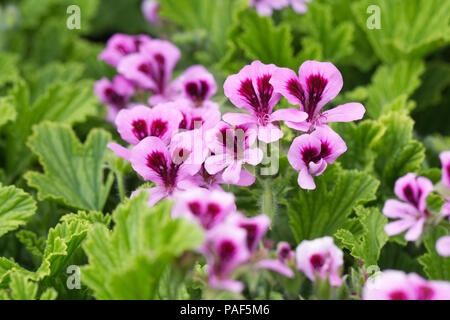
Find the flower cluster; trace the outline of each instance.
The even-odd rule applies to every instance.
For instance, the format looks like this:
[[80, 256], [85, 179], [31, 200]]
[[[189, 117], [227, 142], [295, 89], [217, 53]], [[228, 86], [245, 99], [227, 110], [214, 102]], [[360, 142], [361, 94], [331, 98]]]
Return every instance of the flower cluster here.
[[271, 258], [266, 249], [261, 246], [261, 241], [270, 226], [270, 218], [263, 214], [249, 218], [238, 212], [234, 200], [234, 195], [220, 190], [209, 190], [202, 188], [195, 188], [188, 191], [175, 193], [172, 214], [174, 218], [183, 217], [201, 226], [205, 231], [206, 239], [200, 250], [206, 258], [208, 263], [209, 287], [238, 292], [243, 291], [243, 284], [233, 279], [232, 275], [239, 274], [239, 270], [247, 269], [266, 269], [274, 271], [288, 278], [294, 278], [294, 273], [291, 267], [296, 259], [296, 268], [301, 271], [313, 282], [318, 275], [321, 279], [328, 279], [331, 285], [339, 287], [342, 283], [339, 273], [343, 263], [343, 253], [335, 246], [331, 237], [324, 238], [301, 242], [294, 254], [287, 242], [279, 242], [277, 249], [277, 258]]
[[446, 300], [450, 299], [450, 283], [445, 281], [428, 281], [414, 273], [406, 274], [402, 271], [390, 270], [386, 270], [374, 278], [367, 281], [363, 289], [362, 297], [366, 300]]
[[[383, 214], [389, 218], [398, 220], [388, 223], [385, 227], [385, 232], [389, 235], [396, 235], [408, 230], [405, 235], [405, 239], [409, 241], [417, 241], [421, 235], [426, 224], [433, 224], [433, 221], [441, 219], [450, 216], [450, 151], [446, 151], [441, 153], [440, 157], [442, 166], [442, 174], [441, 183], [435, 187], [431, 181], [424, 177], [418, 177], [413, 173], [409, 173], [397, 180], [394, 189], [395, 194], [401, 201], [394, 199], [387, 200], [384, 205]], [[427, 202], [427, 198], [433, 190], [439, 192], [445, 201], [440, 212], [437, 213], [437, 217], [428, 207]], [[444, 236], [436, 242], [436, 249], [439, 254], [443, 256], [450, 256], [450, 236]]]
[[307, 7], [306, 3], [312, 0], [250, 0], [250, 5], [255, 8], [260, 16], [271, 16], [274, 10], [280, 10], [289, 6], [290, 5], [295, 12], [299, 14], [303, 14], [307, 11]]

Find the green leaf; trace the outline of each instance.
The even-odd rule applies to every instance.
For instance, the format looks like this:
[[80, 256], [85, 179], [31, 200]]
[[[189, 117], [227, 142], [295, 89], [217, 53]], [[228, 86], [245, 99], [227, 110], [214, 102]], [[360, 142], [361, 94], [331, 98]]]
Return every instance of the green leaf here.
[[332, 236], [336, 231], [344, 225], [347, 219], [352, 212], [355, 206], [362, 204], [375, 199], [375, 195], [379, 182], [367, 173], [359, 172], [355, 170], [350, 171], [341, 169], [336, 166], [328, 168], [322, 176], [315, 177], [316, 189], [309, 191], [298, 188], [298, 192], [286, 201], [289, 224], [297, 242], [306, 239], [311, 239], [328, 235]]
[[55, 228], [50, 229], [43, 256], [43, 260], [41, 265], [32, 277], [36, 280], [41, 280], [48, 277], [54, 277], [60, 273], [66, 265], [69, 260], [74, 253], [80, 246], [92, 224], [86, 221], [78, 220], [74, 220], [69, 222], [63, 221], [58, 224]]
[[47, 288], [42, 294], [40, 298], [40, 300], [56, 300], [58, 294], [56, 290], [52, 288]]
[[239, 47], [242, 48], [249, 60], [259, 60], [264, 63], [269, 64], [273, 63], [280, 67], [298, 67], [298, 61], [294, 58], [294, 54], [292, 46], [292, 37], [290, 27], [285, 24], [275, 26], [271, 18], [259, 16], [254, 10], [240, 17], [239, 25], [244, 26], [241, 33], [237, 36], [236, 41]]
[[349, 169], [367, 170], [370, 171], [373, 169], [373, 165], [378, 153], [374, 151], [375, 146], [384, 134], [385, 128], [381, 123], [371, 120], [366, 120], [357, 124], [353, 123], [337, 123], [333, 125], [333, 129], [345, 140], [348, 150], [338, 159], [344, 168]]
[[[331, 6], [322, 4], [314, 1], [308, 4], [308, 11], [305, 13], [303, 23], [308, 34], [308, 36], [302, 39], [303, 46], [309, 47], [314, 43], [320, 46], [322, 58], [323, 61], [332, 61], [337, 63], [350, 56], [354, 50], [353, 44], [354, 32], [354, 24], [348, 21], [334, 21], [333, 9]], [[264, 37], [264, 33], [260, 34]]]
[[94, 95], [92, 89], [93, 82], [89, 80], [85, 80], [74, 82], [60, 80], [44, 89], [45, 94], [33, 98], [35, 90], [31, 93], [27, 83], [23, 81], [18, 81], [15, 86], [9, 93], [17, 113], [16, 121], [6, 126], [6, 171], [8, 181], [12, 181], [30, 165], [32, 159], [32, 155], [26, 145], [26, 141], [31, 134], [33, 126], [46, 120], [71, 124], [84, 120], [89, 115], [93, 115], [97, 114], [97, 106], [98, 100]]
[[[450, 4], [448, 1], [434, 0], [413, 0], [403, 1], [381, 0], [364, 0], [353, 3], [351, 8], [361, 28], [366, 34], [377, 56], [385, 62], [392, 62], [406, 58], [423, 58], [432, 51], [444, 46], [448, 41], [448, 36], [450, 29], [448, 22], [450, 17]], [[369, 16], [366, 9], [371, 5], [376, 5], [380, 10], [380, 14], [381, 24], [380, 29], [369, 29], [367, 26], [367, 20]]]
[[30, 274], [32, 273], [28, 271], [19, 266], [18, 264], [11, 260], [3, 257], [0, 257], [0, 287], [5, 287], [5, 284], [9, 283], [11, 273], [17, 272]]
[[372, 78], [372, 82], [368, 89], [368, 101], [366, 105], [367, 112], [372, 118], [376, 119], [388, 113], [392, 110], [407, 109], [409, 112], [414, 105], [406, 103], [409, 96], [420, 86], [420, 75], [425, 71], [424, 63], [419, 60], [412, 60], [410, 61], [402, 61], [390, 66], [384, 65], [379, 67]]
[[15, 55], [5, 53], [1, 52], [0, 55], [0, 87], [4, 86], [6, 83], [13, 82], [19, 78], [19, 71], [17, 67], [19, 58]]
[[38, 197], [42, 199], [51, 198], [59, 200], [69, 206], [82, 209], [101, 211], [105, 203], [114, 179], [111, 172], [104, 183], [103, 167], [106, 160], [106, 145], [111, 139], [110, 135], [104, 131], [96, 129], [91, 131], [84, 145], [80, 143], [75, 134], [70, 128], [64, 125], [51, 123], [45, 123], [36, 127], [33, 134], [29, 140], [28, 145], [38, 157], [44, 169], [44, 173], [28, 172], [25, 177], [29, 185], [38, 189]]
[[444, 280], [450, 281], [450, 257], [443, 257], [438, 254], [435, 247], [436, 242], [440, 237], [448, 235], [448, 231], [441, 227], [437, 227], [426, 236], [424, 243], [427, 250], [427, 253], [420, 257], [419, 261], [423, 268], [429, 279]]
[[27, 277], [21, 273], [15, 272], [10, 274], [10, 283], [11, 297], [15, 300], [35, 300], [37, 295], [38, 290], [38, 286], [35, 282], [29, 281]]
[[14, 105], [9, 97], [0, 97], [0, 127], [3, 127], [2, 126], [10, 121], [14, 121], [16, 119], [16, 115], [17, 115], [15, 110]]
[[351, 255], [356, 258], [360, 258], [364, 263], [366, 267], [373, 265], [377, 265], [381, 250], [385, 243], [388, 241], [389, 237], [384, 231], [384, 227], [387, 223], [388, 219], [380, 213], [379, 209], [375, 208], [370, 208], [356, 207], [355, 211], [359, 222], [362, 226], [363, 230], [362, 234], [354, 234], [348, 230], [344, 229], [341, 229], [336, 232], [335, 237], [341, 240], [344, 246], [351, 251]]
[[114, 230], [110, 231], [104, 226], [97, 224], [92, 230], [83, 246], [88, 257], [90, 263], [82, 269], [82, 281], [94, 292], [94, 296], [99, 299], [153, 299], [157, 298], [158, 287], [164, 272], [174, 260], [185, 251], [195, 249], [203, 242], [203, 234], [199, 227], [195, 226], [183, 219], [172, 219], [170, 212], [171, 204], [165, 200], [153, 207], [148, 207], [147, 202], [148, 193], [143, 192], [121, 205], [113, 212]]
[[45, 248], [45, 239], [43, 238], [38, 238], [38, 237], [34, 232], [27, 230], [19, 230], [21, 231], [17, 232], [16, 236], [21, 243], [25, 246], [27, 250], [35, 256], [42, 259]]
[[4, 187], [0, 185], [0, 237], [8, 232], [16, 229], [20, 226], [26, 224], [30, 217], [34, 215], [36, 211], [36, 204], [31, 196], [20, 189], [13, 186]]

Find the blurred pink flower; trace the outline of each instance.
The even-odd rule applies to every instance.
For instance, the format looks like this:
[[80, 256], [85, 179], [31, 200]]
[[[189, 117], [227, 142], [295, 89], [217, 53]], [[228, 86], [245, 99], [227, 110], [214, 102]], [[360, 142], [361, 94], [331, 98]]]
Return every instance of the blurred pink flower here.
[[397, 221], [388, 223], [385, 227], [385, 232], [389, 235], [395, 235], [403, 232], [409, 230], [405, 235], [405, 239], [409, 241], [414, 241], [418, 239], [422, 233], [423, 227], [430, 215], [427, 209], [426, 199], [433, 189], [433, 184], [429, 179], [422, 177], [418, 177], [413, 173], [409, 173], [397, 180], [394, 191], [395, 193], [403, 202], [393, 199], [386, 201], [383, 210], [383, 214], [389, 218], [400, 218]]
[[161, 23], [161, 21], [159, 17], [158, 12], [160, 10], [160, 6], [158, 2], [155, 0], [144, 0], [141, 5], [141, 9], [143, 14], [145, 18], [149, 23], [154, 24], [156, 25]]
[[138, 52], [143, 45], [151, 41], [150, 37], [146, 35], [139, 35], [135, 36], [124, 34], [116, 33], [107, 41], [106, 48], [100, 53], [99, 58], [102, 60], [115, 67], [117, 67], [120, 61], [125, 57], [131, 54]]
[[402, 271], [392, 270], [386, 270], [374, 278], [367, 281], [363, 289], [362, 296], [363, 300], [450, 300], [450, 283], [443, 281], [428, 281], [422, 278], [418, 275], [414, 273], [407, 274]]
[[182, 94], [183, 97], [191, 101], [195, 107], [199, 107], [203, 105], [203, 103], [211, 98], [217, 91], [217, 85], [215, 81], [214, 77], [206, 68], [201, 65], [194, 65], [185, 70], [185, 72], [176, 80], [181, 88]]
[[334, 243], [332, 237], [325, 237], [312, 240], [303, 240], [298, 246], [296, 250], [296, 267], [304, 273], [311, 281], [315, 281], [317, 275], [323, 280], [328, 278], [331, 286], [341, 286], [342, 281], [339, 275], [341, 267], [343, 266], [343, 253]]
[[273, 12], [273, 10], [279, 10], [289, 5], [289, 0], [250, 0], [250, 5], [255, 8], [260, 16], [271, 16]]

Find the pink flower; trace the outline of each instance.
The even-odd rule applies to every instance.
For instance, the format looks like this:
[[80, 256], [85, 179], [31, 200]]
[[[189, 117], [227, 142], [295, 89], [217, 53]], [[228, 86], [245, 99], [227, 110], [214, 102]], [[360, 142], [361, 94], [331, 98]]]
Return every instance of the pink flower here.
[[196, 107], [200, 107], [203, 103], [211, 98], [217, 91], [217, 86], [214, 78], [212, 74], [207, 71], [202, 65], [196, 65], [188, 68], [177, 80], [178, 81], [182, 91], [183, 97], [191, 101]]
[[[200, 185], [214, 191], [216, 189], [223, 190], [220, 184], [232, 184], [230, 183], [226, 183], [223, 179], [223, 171], [225, 170], [220, 171], [215, 174], [209, 174], [205, 168], [203, 164], [199, 172], [199, 177]], [[233, 185], [244, 186], [251, 186], [255, 181], [255, 177], [246, 170], [241, 170], [240, 174], [239, 179], [236, 183], [233, 183]]]
[[301, 14], [305, 13], [307, 11], [307, 7], [306, 3], [309, 2], [311, 2], [311, 0], [290, 0], [292, 8], [296, 13]]
[[341, 267], [343, 266], [343, 253], [334, 243], [332, 238], [327, 236], [327, 237], [320, 238], [313, 240], [303, 240], [296, 249], [296, 267], [304, 273], [311, 281], [315, 281], [317, 275], [323, 280], [328, 277], [330, 285], [335, 286], [341, 286], [342, 281], [339, 275]]
[[393, 270], [386, 270], [374, 278], [367, 281], [363, 289], [362, 296], [363, 300], [446, 300], [450, 299], [450, 283], [443, 281], [428, 281], [422, 278], [418, 275], [414, 273], [407, 274], [401, 271]]
[[294, 258], [296, 256], [295, 255], [294, 251], [292, 251], [290, 246], [289, 243], [285, 242], [279, 242], [277, 246], [277, 255], [279, 260], [283, 262], [286, 262]]
[[173, 136], [177, 131], [182, 120], [182, 116], [180, 112], [173, 108], [168, 104], [161, 104], [153, 108], [150, 108], [144, 105], [135, 106], [131, 109], [121, 110], [116, 118], [115, 122], [119, 133], [122, 139], [132, 145], [137, 145], [140, 141], [149, 136], [159, 137], [164, 143], [168, 144]]
[[445, 151], [440, 154], [440, 158], [442, 166], [442, 182], [445, 187], [449, 190], [450, 190], [450, 151]]
[[362, 119], [366, 109], [359, 103], [348, 103], [323, 112], [322, 109], [327, 103], [337, 96], [343, 85], [343, 81], [342, 76], [338, 69], [330, 62], [320, 62], [308, 60], [303, 63], [299, 69], [299, 76], [296, 75], [294, 71], [286, 68], [278, 68], [270, 81], [276, 92], [280, 93], [292, 104], [300, 106], [300, 109], [308, 114], [308, 118], [304, 121], [291, 120], [286, 122], [289, 127], [306, 132], [311, 131], [316, 127], [331, 122], [347, 122]]
[[258, 247], [261, 240], [267, 231], [270, 225], [270, 218], [263, 214], [253, 217], [249, 218], [239, 213], [235, 213], [229, 217], [227, 222], [245, 230], [246, 232], [246, 237], [247, 245], [249, 252], [254, 253]]
[[102, 52], [99, 56], [100, 59], [115, 67], [117, 67], [120, 61], [125, 57], [131, 54], [138, 52], [143, 44], [151, 41], [151, 38], [146, 35], [140, 35], [134, 36], [123, 34], [117, 33], [110, 38], [107, 42], [106, 48]]
[[201, 226], [207, 230], [212, 228], [223, 222], [225, 218], [236, 211], [236, 207], [233, 194], [218, 190], [211, 190], [200, 188], [196, 188], [187, 191], [179, 192], [174, 195], [174, 199], [175, 203], [172, 209], [172, 217], [184, 217], [190, 220], [198, 222]]
[[450, 257], [450, 236], [444, 236], [437, 240], [436, 245], [436, 250], [439, 254], [440, 255], [446, 257]]
[[412, 241], [417, 240], [421, 234], [425, 223], [430, 215], [427, 209], [426, 199], [433, 189], [433, 184], [429, 179], [422, 177], [418, 177], [413, 173], [409, 173], [396, 181], [394, 192], [403, 202], [393, 199], [386, 201], [383, 210], [383, 214], [390, 218], [400, 218], [397, 221], [389, 223], [385, 226], [385, 232], [389, 235], [394, 235], [399, 234], [409, 229], [405, 236], [405, 240]]
[[[169, 108], [163, 103], [153, 108], [150, 108], [144, 105], [137, 105], [130, 109], [121, 110], [116, 118], [115, 123], [119, 133], [122, 139], [132, 145], [136, 145], [142, 140], [150, 136], [157, 137], [167, 144], [171, 141], [172, 136], [176, 133], [182, 120], [182, 114], [175, 109]], [[109, 143], [107, 146], [120, 157], [129, 160], [131, 155], [130, 150], [116, 143]]]
[[249, 112], [251, 114], [235, 113], [228, 113], [223, 116], [223, 120], [235, 126], [243, 125], [256, 124], [258, 131], [258, 139], [266, 143], [270, 143], [279, 140], [284, 134], [275, 123], [282, 120], [294, 120], [300, 122], [306, 120], [307, 114], [296, 109], [297, 108], [281, 109], [273, 112], [273, 109], [280, 99], [281, 95], [275, 92], [270, 82], [271, 78], [278, 68], [274, 65], [265, 65], [258, 61], [254, 61], [251, 65], [247, 65], [237, 74], [229, 76], [224, 83], [224, 93], [236, 107], [241, 108]]
[[172, 102], [166, 104], [167, 109], [176, 109], [182, 114], [183, 118], [179, 125], [179, 129], [190, 130], [202, 128], [205, 131], [211, 129], [220, 121], [221, 115], [218, 104], [214, 102], [208, 101], [205, 102], [202, 107], [194, 108], [189, 100], [185, 99], [177, 99], [176, 101]]
[[205, 160], [205, 168], [209, 174], [215, 174], [223, 170], [222, 176], [224, 183], [236, 184], [240, 179], [243, 164], [247, 163], [254, 166], [258, 164], [262, 161], [263, 155], [261, 149], [249, 147], [256, 141], [256, 131], [253, 129], [244, 125], [238, 126], [233, 130], [230, 126], [223, 122], [219, 122], [215, 127], [206, 133], [206, 142], [208, 147], [214, 154]]
[[327, 126], [319, 127], [310, 134], [304, 134], [294, 139], [288, 152], [288, 161], [295, 170], [299, 171], [298, 182], [299, 186], [304, 189], [315, 189], [316, 186], [313, 179], [312, 175], [318, 176], [322, 174], [326, 168], [328, 164], [332, 164], [337, 158], [347, 150], [346, 144], [345, 143], [340, 136]]
[[250, 253], [247, 246], [247, 236], [246, 231], [231, 224], [223, 223], [207, 232], [205, 243], [202, 250], [206, 257], [208, 262], [209, 285], [214, 288], [228, 290], [234, 292], [239, 292], [243, 290], [244, 286], [242, 283], [231, 279], [230, 277], [235, 268], [242, 264], [247, 262], [250, 256]]
[[260, 16], [271, 16], [272, 14], [274, 9], [279, 10], [289, 5], [289, 0], [250, 0], [250, 5], [254, 7], [257, 11]]
[[112, 82], [106, 78], [103, 78], [97, 81], [94, 86], [94, 91], [96, 95], [100, 100], [101, 103], [108, 105], [108, 113], [107, 120], [113, 122], [119, 110], [126, 108], [128, 103], [132, 97], [135, 91], [133, 83], [120, 75], [114, 77]]
[[159, 3], [155, 0], [144, 0], [141, 5], [141, 9], [144, 16], [147, 21], [152, 24], [159, 24], [162, 22], [161, 21], [158, 14], [160, 7]]
[[179, 49], [170, 42], [162, 40], [153, 40], [142, 45], [139, 53], [135, 53], [127, 56], [121, 60], [118, 66], [118, 71], [126, 77], [131, 80], [144, 89], [151, 91], [154, 95], [149, 99], [150, 104], [154, 105], [158, 103], [169, 101], [176, 94], [174, 88], [170, 86], [170, 82], [174, 68], [181, 55]]
[[149, 136], [142, 140], [131, 150], [130, 161], [133, 168], [144, 180], [151, 181], [159, 186], [146, 190], [150, 193], [149, 202], [150, 207], [160, 200], [170, 195], [175, 191], [184, 190], [198, 186], [198, 183], [191, 177], [199, 171], [201, 164], [197, 164], [195, 158], [200, 157], [195, 153], [199, 150], [189, 143], [189, 139], [179, 138], [179, 135], [193, 134], [191, 131], [175, 135], [168, 149], [165, 143], [159, 138]]

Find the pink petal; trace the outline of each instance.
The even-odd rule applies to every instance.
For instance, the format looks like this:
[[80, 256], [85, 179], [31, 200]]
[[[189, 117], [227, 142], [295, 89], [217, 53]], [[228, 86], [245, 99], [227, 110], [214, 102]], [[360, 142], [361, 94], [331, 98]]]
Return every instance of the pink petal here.
[[304, 107], [302, 103], [302, 93], [304, 90], [299, 82], [298, 77], [296, 73], [290, 69], [286, 68], [278, 68], [274, 73], [270, 81], [275, 91], [280, 93], [287, 99], [290, 104], [295, 105], [299, 105], [303, 109]]
[[312, 148], [320, 152], [321, 148], [321, 142], [317, 138], [307, 134], [305, 134], [295, 138], [291, 145], [287, 155], [289, 162], [294, 169], [298, 171], [302, 169], [307, 167], [307, 164], [303, 162], [302, 153], [302, 149], [307, 147]]
[[281, 129], [271, 123], [269, 123], [265, 126], [258, 126], [258, 139], [263, 142], [266, 143], [271, 143], [277, 141], [283, 137], [283, 133]]
[[298, 182], [299, 186], [303, 189], [310, 190], [314, 190], [316, 187], [315, 183], [313, 178], [309, 172], [307, 168], [300, 170], [298, 178]]
[[223, 170], [229, 163], [226, 158], [227, 156], [224, 154], [217, 154], [219, 155], [214, 155], [207, 158], [204, 165], [206, 170], [208, 173], [213, 175]]
[[263, 157], [263, 153], [261, 149], [257, 148], [251, 148], [253, 149], [249, 149], [245, 150], [245, 154], [244, 157], [245, 162], [249, 164], [255, 166], [262, 162]]
[[256, 268], [267, 269], [274, 271], [284, 276], [289, 278], [293, 278], [294, 277], [294, 273], [291, 268], [290, 268], [286, 265], [280, 261], [275, 259], [265, 259], [260, 261], [256, 264]]
[[120, 157], [128, 161], [130, 161], [131, 153], [132, 152], [128, 149], [116, 143], [108, 143], [107, 146], [110, 149], [116, 154]]
[[337, 68], [333, 64], [329, 62], [320, 62], [311, 60], [307, 60], [301, 65], [299, 69], [299, 80], [302, 88], [308, 88], [310, 83], [311, 77], [319, 77], [324, 80], [325, 87], [315, 109], [315, 113], [318, 113], [321, 108], [327, 103], [336, 97], [341, 90], [343, 85], [343, 79], [341, 74]]
[[405, 235], [405, 239], [409, 241], [416, 241], [420, 236], [423, 230], [423, 227], [425, 222], [425, 218], [421, 218], [413, 225]]
[[439, 157], [440, 157], [442, 168], [442, 182], [446, 188], [450, 190], [450, 151], [445, 151], [441, 153]]
[[323, 158], [328, 164], [332, 164], [340, 155], [347, 151], [347, 147], [343, 139], [334, 131], [330, 127], [326, 126], [321, 126], [316, 128], [316, 130], [310, 135], [316, 138], [320, 141], [322, 146], [326, 146], [329, 150], [328, 155]]
[[222, 175], [222, 177], [225, 183], [234, 184], [235, 184], [239, 181], [242, 168], [242, 161], [237, 160], [239, 161], [233, 161], [224, 171]]
[[399, 234], [403, 232], [410, 227], [415, 224], [415, 220], [413, 219], [401, 219], [403, 220], [398, 220], [387, 224], [384, 229], [386, 233], [390, 236]]
[[280, 121], [301, 122], [305, 121], [308, 117], [307, 113], [301, 111], [296, 108], [290, 108], [286, 109], [280, 109], [273, 112], [270, 118], [271, 121]]
[[253, 116], [248, 114], [240, 113], [227, 113], [222, 116], [223, 120], [228, 123], [235, 126], [251, 123], [257, 123], [257, 119]]
[[420, 214], [417, 209], [410, 204], [393, 199], [390, 199], [385, 202], [382, 213], [387, 217], [390, 218], [406, 218], [411, 217], [409, 218], [415, 217]]
[[436, 249], [438, 253], [442, 256], [446, 257], [450, 257], [450, 236], [444, 236], [437, 240], [436, 245]]
[[323, 118], [325, 123], [334, 122], [348, 122], [362, 119], [365, 113], [365, 109], [363, 105], [359, 103], [346, 103], [348, 104], [341, 105], [326, 111], [322, 113]]

